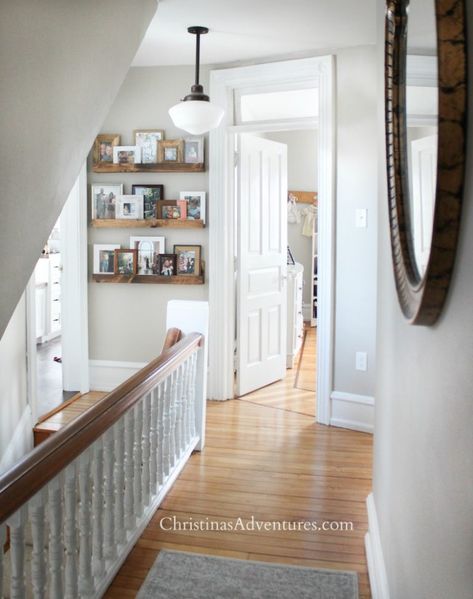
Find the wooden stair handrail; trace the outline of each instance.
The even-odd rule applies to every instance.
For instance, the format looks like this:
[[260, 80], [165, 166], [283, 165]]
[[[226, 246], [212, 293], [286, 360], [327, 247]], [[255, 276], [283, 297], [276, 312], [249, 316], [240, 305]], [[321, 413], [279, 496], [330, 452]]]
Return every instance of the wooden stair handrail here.
[[172, 346], [164, 350], [159, 357], [154, 360], [107, 395], [34, 449], [0, 478], [0, 525], [13, 514], [45, 485], [56, 476], [126, 413], [142, 397], [167, 378], [172, 371], [199, 347], [203, 345], [203, 336], [199, 333], [191, 333]]
[[165, 340], [163, 346], [163, 352], [173, 346], [182, 339], [182, 331], [177, 328], [170, 328], [167, 332]]

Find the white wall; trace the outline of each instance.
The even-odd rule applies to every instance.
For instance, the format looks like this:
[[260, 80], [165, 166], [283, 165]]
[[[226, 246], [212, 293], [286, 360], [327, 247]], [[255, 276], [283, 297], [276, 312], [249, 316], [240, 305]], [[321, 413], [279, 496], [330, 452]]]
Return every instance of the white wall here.
[[17, 0], [0, 3], [0, 79], [3, 84], [0, 117], [0, 199], [2, 210], [0, 225], [0, 252], [2, 256], [2, 275], [0, 291], [0, 338], [25, 287], [43, 247], [123, 79], [157, 6], [156, 0], [103, 0], [99, 2], [92, 0], [42, 0]]
[[[288, 189], [296, 191], [317, 191], [317, 134], [315, 130], [301, 130], [299, 131], [286, 131], [265, 133], [264, 137], [287, 145], [288, 151]], [[310, 304], [311, 298], [312, 242], [311, 238], [302, 235], [304, 217], [301, 217], [301, 223], [288, 223], [288, 243], [295, 260], [304, 266], [304, 289], [303, 300], [304, 304]], [[300, 204], [298, 208], [302, 211], [308, 204]]]
[[[155, 357], [160, 353], [166, 330], [166, 304], [170, 299], [204, 300], [208, 298], [208, 284], [196, 286], [189, 285], [143, 284], [128, 285], [95, 283], [91, 281], [89, 285], [89, 343], [91, 359], [133, 362], [145, 362]], [[186, 136], [185, 132], [175, 128], [168, 114], [168, 109], [187, 93], [193, 80], [194, 71], [192, 66], [174, 67], [137, 67], [130, 70], [110, 111], [101, 129], [104, 133], [119, 133], [122, 137], [122, 143], [132, 143], [132, 134], [134, 129], [154, 127], [164, 129], [166, 139]], [[177, 199], [180, 191], [208, 191], [208, 173], [125, 173], [103, 174], [89, 172], [89, 183], [124, 183], [126, 193], [131, 193], [131, 184], [154, 183], [164, 185], [165, 199]], [[124, 247], [129, 247], [129, 236], [134, 235], [163, 235], [166, 239], [166, 251], [173, 252], [173, 244], [197, 244], [202, 246], [202, 259], [208, 260], [207, 244], [208, 236], [207, 229], [89, 229], [89, 266], [92, 273], [93, 243], [119, 243]], [[202, 83], [208, 90], [208, 69], [203, 68]], [[207, 201], [207, 221], [211, 220], [211, 212]]]
[[32, 446], [32, 434], [30, 413], [27, 402], [26, 347], [26, 318], [25, 297], [23, 294], [10, 320], [0, 341], [0, 414], [0, 471], [4, 471], [10, 466]]
[[[401, 315], [394, 284], [389, 241], [385, 165], [380, 158], [379, 222], [378, 377], [377, 381], [374, 464], [374, 496], [391, 598], [442, 599], [471, 599], [473, 591], [472, 542], [473, 479], [472, 473], [473, 431], [473, 319], [472, 314], [473, 272], [473, 155], [470, 150], [467, 157], [465, 198], [463, 209], [461, 235], [454, 275], [443, 315], [434, 327], [409, 326]], [[379, 2], [378, 36], [379, 44], [378, 76], [379, 80], [379, 156], [384, 154], [382, 101], [383, 53], [383, 3]], [[469, 95], [473, 95], [473, 48], [469, 49]], [[473, 110], [470, 104], [468, 140], [473, 136]], [[473, 5], [467, 2], [468, 24], [473, 21]]]
[[[373, 396], [374, 392], [376, 365], [375, 354], [376, 326], [376, 292], [377, 262], [376, 235], [378, 198], [377, 187], [377, 138], [376, 134], [377, 88], [376, 47], [366, 46], [357, 48], [337, 51], [337, 136], [336, 263], [335, 358], [334, 387], [337, 392]], [[355, 228], [355, 211], [358, 207], [368, 209], [368, 229]], [[364, 372], [355, 370], [355, 354], [358, 350], [368, 353], [368, 371]]]

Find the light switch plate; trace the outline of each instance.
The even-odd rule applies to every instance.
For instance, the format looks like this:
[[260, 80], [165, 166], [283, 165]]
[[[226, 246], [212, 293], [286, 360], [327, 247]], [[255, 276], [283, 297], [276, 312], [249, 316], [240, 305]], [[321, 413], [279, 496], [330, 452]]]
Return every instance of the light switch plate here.
[[355, 364], [356, 370], [363, 371], [367, 371], [367, 353], [365, 352], [356, 352]]

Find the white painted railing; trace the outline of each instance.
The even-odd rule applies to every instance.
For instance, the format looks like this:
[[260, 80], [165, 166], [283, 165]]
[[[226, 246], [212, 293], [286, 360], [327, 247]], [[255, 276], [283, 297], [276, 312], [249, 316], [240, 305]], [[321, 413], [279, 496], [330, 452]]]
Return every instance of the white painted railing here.
[[203, 336], [192, 333], [163, 352], [161, 356], [127, 381], [74, 421], [53, 435], [0, 479], [0, 545], [8, 539], [9, 550], [0, 553], [0, 595], [13, 599], [22, 599], [26, 597], [64, 599], [101, 597], [200, 440], [202, 431], [196, 430], [196, 423], [205, 422], [205, 408], [200, 387], [204, 379]]

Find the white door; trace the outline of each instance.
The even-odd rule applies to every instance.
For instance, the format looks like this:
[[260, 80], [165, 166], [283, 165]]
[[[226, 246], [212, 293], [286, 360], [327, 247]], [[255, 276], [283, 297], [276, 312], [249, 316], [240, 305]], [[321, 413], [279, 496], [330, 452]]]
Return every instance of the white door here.
[[436, 185], [438, 135], [433, 135], [411, 141], [412, 179], [412, 204], [414, 245], [416, 260], [422, 275], [425, 271], [430, 252], [433, 224], [434, 201]]
[[287, 237], [287, 147], [283, 144], [249, 135], [241, 135], [239, 139], [236, 200], [237, 206], [237, 395], [241, 396], [285, 377], [286, 361], [286, 300]]

